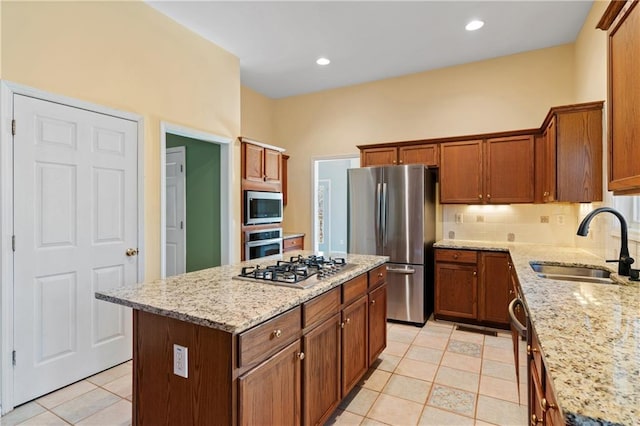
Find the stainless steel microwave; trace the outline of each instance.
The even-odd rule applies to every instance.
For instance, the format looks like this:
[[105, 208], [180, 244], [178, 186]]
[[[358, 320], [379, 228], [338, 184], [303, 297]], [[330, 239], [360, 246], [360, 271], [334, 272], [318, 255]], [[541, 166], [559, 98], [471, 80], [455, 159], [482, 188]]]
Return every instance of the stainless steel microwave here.
[[283, 202], [282, 193], [278, 192], [250, 191], [245, 191], [245, 201], [244, 205], [245, 213], [244, 225], [251, 225], [269, 223], [278, 223], [282, 222]]

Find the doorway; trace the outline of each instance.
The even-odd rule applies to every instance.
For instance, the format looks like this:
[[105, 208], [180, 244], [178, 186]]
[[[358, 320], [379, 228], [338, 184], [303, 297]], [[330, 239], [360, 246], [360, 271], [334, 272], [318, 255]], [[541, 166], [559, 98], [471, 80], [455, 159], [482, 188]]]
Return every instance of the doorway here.
[[[189, 272], [229, 263], [233, 252], [230, 226], [232, 214], [230, 165], [232, 165], [230, 139], [162, 122], [161, 127], [161, 279], [176, 273]], [[168, 174], [167, 167], [169, 160], [168, 152], [182, 146], [185, 153], [183, 168], [185, 181], [185, 202], [183, 223], [184, 243], [184, 272], [174, 268], [173, 255], [173, 237], [169, 226], [175, 218], [169, 215], [168, 208], [174, 206], [167, 189], [172, 178]], [[179, 222], [173, 225], [180, 227]]]
[[347, 169], [359, 167], [360, 160], [358, 154], [342, 156], [323, 157], [313, 158], [312, 218], [313, 216], [312, 244], [314, 251], [330, 253], [347, 253]]

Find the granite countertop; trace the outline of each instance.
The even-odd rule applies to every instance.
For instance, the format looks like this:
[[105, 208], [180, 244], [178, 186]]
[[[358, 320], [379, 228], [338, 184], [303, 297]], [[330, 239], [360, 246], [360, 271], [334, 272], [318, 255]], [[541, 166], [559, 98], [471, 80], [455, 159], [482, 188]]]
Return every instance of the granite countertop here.
[[640, 424], [640, 284], [612, 274], [613, 278], [624, 282], [618, 285], [575, 282], [553, 280], [539, 277], [532, 269], [529, 262], [536, 261], [582, 266], [595, 266], [616, 271], [599, 257], [581, 249], [519, 243], [503, 243], [472, 241], [445, 240], [437, 242], [434, 247], [499, 251], [509, 251], [532, 322], [539, 339], [558, 402], [570, 424]]
[[255, 282], [233, 279], [241, 270], [243, 266], [272, 264], [279, 260], [300, 254], [306, 256], [315, 253], [308, 251], [294, 251], [283, 254], [230, 265], [221, 266], [145, 283], [135, 287], [126, 287], [95, 293], [96, 298], [136, 309], [234, 333], [239, 333], [274, 316], [298, 305], [367, 271], [385, 263], [389, 257], [346, 254], [339, 257], [345, 257], [347, 262], [356, 266], [344, 272], [322, 279], [312, 277], [308, 279], [319, 280], [318, 284], [308, 289], [300, 289]]
[[300, 237], [304, 237], [305, 235], [305, 233], [298, 233], [288, 232], [284, 232], [283, 235], [283, 239], [286, 239]]

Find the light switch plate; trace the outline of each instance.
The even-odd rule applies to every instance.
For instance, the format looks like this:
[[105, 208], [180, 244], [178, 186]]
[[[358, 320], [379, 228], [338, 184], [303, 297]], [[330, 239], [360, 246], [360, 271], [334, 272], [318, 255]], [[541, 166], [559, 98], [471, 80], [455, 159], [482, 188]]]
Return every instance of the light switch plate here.
[[174, 345], [174, 354], [173, 358], [174, 370], [174, 374], [188, 379], [188, 348], [175, 344]]

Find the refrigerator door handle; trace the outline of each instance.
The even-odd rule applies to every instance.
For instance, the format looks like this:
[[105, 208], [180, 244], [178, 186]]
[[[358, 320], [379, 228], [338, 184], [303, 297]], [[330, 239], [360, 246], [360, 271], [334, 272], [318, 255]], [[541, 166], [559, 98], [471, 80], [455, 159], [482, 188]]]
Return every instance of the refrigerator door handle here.
[[381, 192], [382, 184], [377, 182], [376, 189], [375, 212], [375, 216], [374, 220], [375, 226], [375, 231], [376, 245], [378, 248], [381, 244], [381, 225], [380, 227], [381, 219], [381, 200], [382, 202]]
[[382, 244], [386, 246], [387, 238], [386, 232], [387, 206], [387, 183], [382, 183], [382, 193], [381, 214], [381, 230], [382, 234], [381, 236]]
[[405, 269], [393, 268], [387, 267], [387, 272], [394, 273], [403, 274], [408, 275], [417, 273], [415, 269]]

